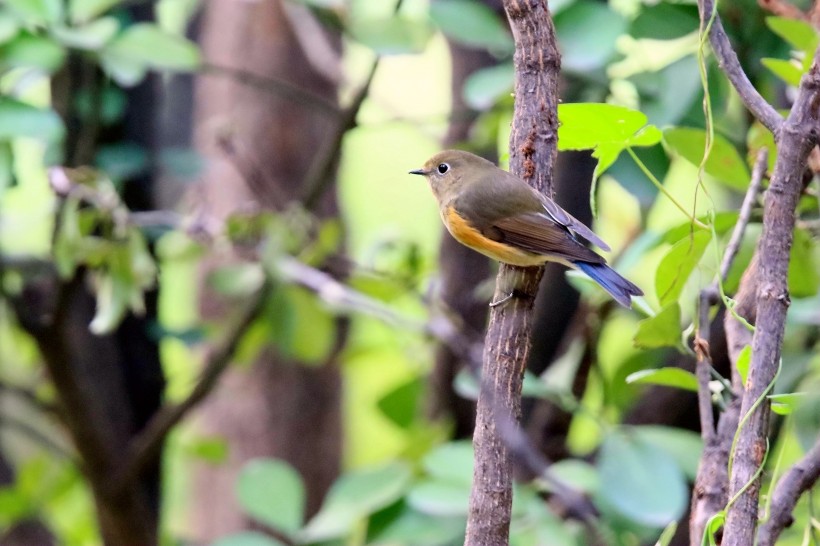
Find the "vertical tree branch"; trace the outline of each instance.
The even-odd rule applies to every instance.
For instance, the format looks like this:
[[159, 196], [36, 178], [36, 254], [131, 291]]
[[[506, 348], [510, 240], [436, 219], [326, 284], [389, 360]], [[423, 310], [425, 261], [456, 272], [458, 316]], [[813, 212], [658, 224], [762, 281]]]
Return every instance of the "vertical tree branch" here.
[[758, 247], [759, 288], [757, 294], [757, 323], [752, 343], [752, 357], [741, 406], [741, 428], [736, 447], [730, 480], [730, 494], [735, 500], [728, 509], [723, 544], [727, 546], [746, 546], [753, 543], [757, 523], [760, 481], [758, 471], [764, 460], [768, 447], [769, 404], [765, 397], [776, 375], [779, 365], [787, 310], [790, 302], [787, 281], [789, 258], [795, 222], [795, 211], [802, 187], [802, 180], [808, 154], [817, 142], [817, 126], [820, 103], [820, 70], [818, 66], [820, 48], [815, 54], [812, 66], [802, 80], [796, 101], [779, 131], [777, 160], [765, 202], [763, 232]]
[[[475, 466], [466, 533], [465, 546], [506, 546], [508, 542], [512, 497], [512, 463], [510, 451], [505, 445], [497, 426], [496, 412], [515, 419], [520, 417], [520, 394], [533, 320], [533, 302], [544, 268], [519, 268], [502, 264], [497, 277], [495, 302], [511, 294], [512, 298], [504, 304], [493, 308], [486, 338], [482, 377], [483, 386], [478, 400], [476, 426], [473, 441], [475, 452]], [[516, 101], [510, 145], [510, 170], [541, 191], [550, 193], [554, 162], [557, 154], [557, 88], [560, 57], [556, 44], [554, 30], [546, 2], [535, 0], [505, 0], [504, 6], [512, 28], [516, 46], [514, 60], [516, 72], [515, 91]]]

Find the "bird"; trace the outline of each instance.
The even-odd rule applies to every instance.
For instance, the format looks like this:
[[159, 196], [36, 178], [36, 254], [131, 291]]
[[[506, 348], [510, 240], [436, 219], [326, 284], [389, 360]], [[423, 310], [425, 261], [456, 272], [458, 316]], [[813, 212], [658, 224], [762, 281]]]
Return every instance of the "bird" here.
[[451, 235], [462, 244], [495, 260], [515, 266], [531, 267], [556, 262], [581, 271], [602, 287], [621, 305], [631, 309], [632, 297], [644, 295], [642, 290], [608, 266], [605, 258], [586, 246], [592, 244], [607, 252], [611, 248], [590, 229], [550, 199], [540, 193], [516, 176], [497, 167], [494, 163], [471, 153], [459, 150], [445, 150], [434, 155], [424, 163], [423, 167], [408, 172], [426, 178], [438, 203], [441, 219]]

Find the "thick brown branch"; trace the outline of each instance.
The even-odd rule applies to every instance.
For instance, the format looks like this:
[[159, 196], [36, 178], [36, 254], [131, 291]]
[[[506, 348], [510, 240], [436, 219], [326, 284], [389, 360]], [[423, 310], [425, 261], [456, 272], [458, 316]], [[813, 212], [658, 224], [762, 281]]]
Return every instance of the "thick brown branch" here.
[[[503, 546], [508, 545], [512, 498], [512, 458], [498, 425], [507, 421], [515, 423], [520, 416], [520, 395], [533, 319], [533, 301], [544, 268], [518, 268], [502, 264], [497, 277], [495, 301], [513, 295], [507, 303], [492, 308], [486, 340], [481, 389], [477, 406], [476, 428], [473, 439], [475, 463], [465, 542], [465, 546]], [[510, 145], [510, 167], [512, 172], [527, 181], [537, 189], [550, 195], [554, 164], [557, 153], [557, 86], [560, 57], [556, 44], [553, 24], [545, 1], [529, 0], [505, 0], [504, 5], [515, 39], [515, 109]], [[484, 396], [485, 389], [491, 391], [493, 396]], [[504, 418], [496, 417], [499, 412], [503, 412]]]
[[770, 517], [761, 525], [757, 545], [762, 546], [774, 546], [781, 532], [793, 522], [792, 513], [801, 495], [812, 487], [820, 477], [820, 440], [818, 440], [805, 456], [787, 471], [779, 481], [772, 496]]
[[727, 512], [723, 546], [745, 546], [753, 543], [757, 522], [760, 480], [757, 473], [765, 458], [768, 446], [769, 404], [765, 397], [775, 378], [779, 367], [787, 310], [790, 302], [787, 281], [789, 258], [795, 223], [795, 210], [802, 188], [803, 174], [809, 153], [817, 141], [818, 108], [820, 104], [820, 69], [818, 65], [820, 48], [815, 54], [812, 66], [802, 80], [796, 100], [787, 119], [782, 125], [778, 135], [777, 160], [765, 201], [763, 231], [758, 247], [759, 288], [757, 294], [757, 321], [752, 343], [752, 355], [741, 407], [743, 425], [738, 437], [730, 481], [730, 494], [737, 497]]
[[[783, 119], [778, 113], [759, 93], [752, 84], [741, 67], [736, 54], [732, 48], [719, 16], [715, 11], [715, 0], [699, 0], [699, 4], [702, 29], [709, 28], [709, 37], [712, 48], [721, 69], [735, 88], [744, 104], [755, 117], [776, 136], [783, 123]], [[714, 13], [714, 17], [710, 25], [710, 19]]]

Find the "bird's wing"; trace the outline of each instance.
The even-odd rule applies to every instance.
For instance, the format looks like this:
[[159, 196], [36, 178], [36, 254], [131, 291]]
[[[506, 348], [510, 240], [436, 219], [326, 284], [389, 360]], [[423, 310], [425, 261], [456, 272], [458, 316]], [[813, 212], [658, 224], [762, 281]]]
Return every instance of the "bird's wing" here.
[[577, 260], [594, 263], [606, 263], [605, 259], [586, 247], [571, 233], [567, 225], [555, 221], [546, 214], [536, 213], [526, 213], [495, 220], [486, 234], [491, 237], [534, 253], [549, 255], [570, 261]]
[[610, 247], [602, 240], [589, 228], [558, 205], [553, 201], [545, 196], [539, 194], [540, 199], [548, 215], [554, 220], [585, 240], [606, 251], [610, 251]]

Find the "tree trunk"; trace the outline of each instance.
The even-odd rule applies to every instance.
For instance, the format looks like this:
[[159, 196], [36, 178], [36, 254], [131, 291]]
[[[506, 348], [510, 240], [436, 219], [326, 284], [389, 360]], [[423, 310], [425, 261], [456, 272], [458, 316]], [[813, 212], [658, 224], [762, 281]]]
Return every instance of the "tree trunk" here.
[[[220, 219], [244, 207], [279, 209], [302, 194], [302, 183], [336, 119], [298, 99], [308, 94], [332, 105], [336, 103], [336, 83], [325, 79], [303, 47], [317, 47], [327, 39], [334, 56], [338, 51], [338, 37], [312, 36], [312, 41], [300, 42], [292, 25], [309, 24], [307, 12], [288, 11], [295, 7], [278, 0], [255, 3], [215, 0], [208, 3], [201, 20], [200, 41], [209, 69], [196, 86], [196, 139], [198, 149], [207, 157], [209, 168], [199, 188], [198, 201], [208, 215]], [[191, 515], [191, 538], [203, 542], [252, 526], [235, 502], [234, 488], [239, 469], [251, 458], [263, 456], [282, 458], [294, 465], [306, 482], [308, 514], [316, 511], [326, 491], [339, 472], [341, 449], [340, 373], [333, 356], [322, 366], [306, 366], [268, 349], [250, 367], [230, 370], [200, 411], [199, 431], [226, 439], [230, 455], [225, 465], [200, 465], [196, 471]], [[202, 312], [206, 318], [220, 318], [225, 311], [224, 305], [203, 290]], [[328, 191], [319, 202], [319, 215], [330, 216], [336, 213], [335, 197]], [[343, 342], [344, 326], [337, 324], [337, 349]], [[304, 92], [295, 96], [280, 91], [294, 86]]]

